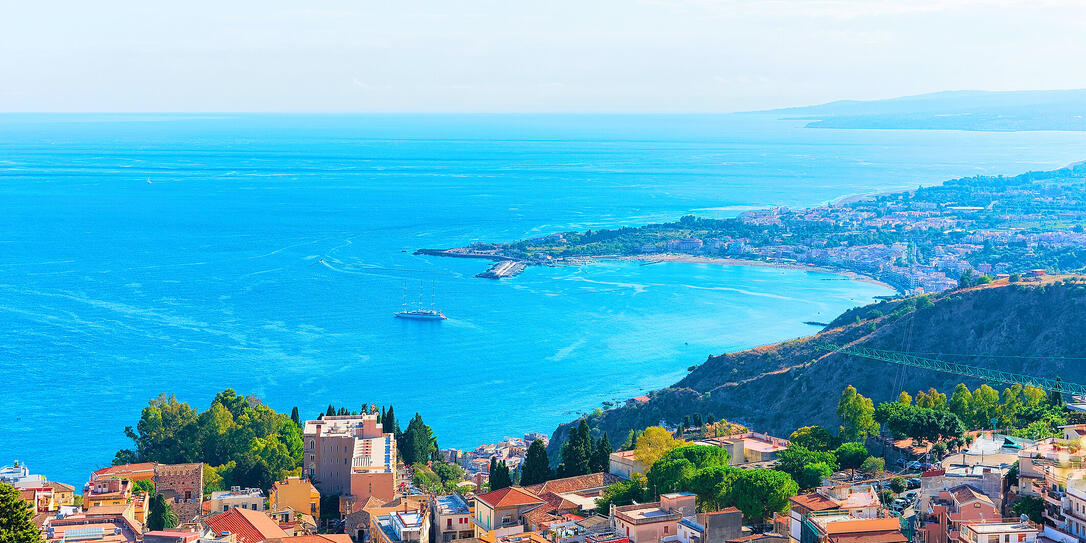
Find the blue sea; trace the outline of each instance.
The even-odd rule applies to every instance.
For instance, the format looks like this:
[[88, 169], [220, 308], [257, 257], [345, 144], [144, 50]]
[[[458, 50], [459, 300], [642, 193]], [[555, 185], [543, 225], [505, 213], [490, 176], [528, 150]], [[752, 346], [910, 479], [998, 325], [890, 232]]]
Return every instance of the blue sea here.
[[[673, 383], [707, 356], [814, 333], [804, 321], [821, 321], [891, 291], [881, 286], [807, 271], [676, 263], [609, 262], [580, 267], [535, 267], [510, 280], [473, 279], [487, 262], [412, 255], [414, 249], [457, 246], [478, 240], [505, 241], [573, 229], [594, 229], [677, 219], [687, 213], [724, 218], [755, 206], [811, 206], [847, 195], [916, 187], [954, 177], [1056, 168], [1086, 157], [1085, 133], [821, 130], [763, 115], [671, 116], [633, 115], [3, 115], [0, 126], [0, 465], [18, 459], [52, 479], [79, 485], [128, 443], [123, 434], [149, 398], [168, 392], [202, 410], [225, 387], [257, 396], [277, 410], [314, 417], [328, 405], [394, 404], [400, 418], [419, 412], [434, 429], [442, 447], [468, 447], [531, 431], [551, 432], [556, 425], [602, 405]], [[443, 322], [412, 322], [391, 318], [401, 306], [405, 283], [412, 301], [421, 293], [451, 318]]]

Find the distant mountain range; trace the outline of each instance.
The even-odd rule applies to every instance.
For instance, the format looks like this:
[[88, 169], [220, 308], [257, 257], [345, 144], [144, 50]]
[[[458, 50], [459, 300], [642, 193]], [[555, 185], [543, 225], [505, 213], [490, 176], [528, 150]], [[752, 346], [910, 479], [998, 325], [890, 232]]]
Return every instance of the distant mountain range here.
[[789, 108], [757, 112], [777, 114], [784, 118], [811, 120], [806, 126], [814, 128], [887, 129], [932, 129], [1005, 131], [1028, 130], [1086, 130], [1086, 89], [1071, 90], [1021, 91], [948, 91], [889, 99], [864, 101], [844, 100], [819, 105]]
[[[612, 443], [621, 443], [630, 430], [657, 424], [662, 420], [675, 424], [694, 413], [737, 422], [753, 429], [785, 437], [802, 425], [822, 425], [835, 429], [839, 423], [835, 410], [843, 388], [850, 384], [877, 403], [896, 399], [902, 389], [912, 394], [933, 387], [949, 395], [958, 382], [976, 389], [981, 380], [828, 351], [827, 345], [846, 345], [915, 353], [943, 360], [1041, 377], [1061, 377], [1081, 384], [1086, 374], [1086, 337], [1081, 330], [1086, 318], [1086, 278], [1074, 283], [1051, 277], [1044, 284], [996, 282], [986, 286], [881, 302], [846, 311], [816, 335], [734, 353], [711, 356], [672, 387], [650, 393], [647, 402], [635, 403], [591, 414], [585, 418], [595, 433], [607, 433]], [[552, 436], [549, 453], [554, 454], [578, 420], [560, 426]], [[988, 384], [1002, 391], [1008, 384], [993, 382]]]

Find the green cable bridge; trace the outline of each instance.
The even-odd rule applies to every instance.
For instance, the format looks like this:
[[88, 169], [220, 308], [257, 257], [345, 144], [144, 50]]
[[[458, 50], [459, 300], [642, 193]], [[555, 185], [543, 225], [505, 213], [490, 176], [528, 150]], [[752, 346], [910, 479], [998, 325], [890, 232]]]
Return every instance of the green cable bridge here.
[[1058, 392], [1072, 396], [1086, 396], [1086, 385], [1049, 378], [1031, 376], [918, 356], [896, 351], [858, 346], [842, 346], [827, 344], [822, 349], [842, 354], [887, 362], [907, 366], [976, 378], [989, 381], [1009, 384], [1030, 385], [1041, 389]]

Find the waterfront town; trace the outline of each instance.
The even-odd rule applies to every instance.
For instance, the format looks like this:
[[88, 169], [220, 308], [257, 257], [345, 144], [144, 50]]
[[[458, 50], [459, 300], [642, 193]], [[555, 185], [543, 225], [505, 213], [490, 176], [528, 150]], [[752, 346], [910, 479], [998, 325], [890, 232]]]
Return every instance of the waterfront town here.
[[1086, 266], [1086, 212], [1080, 204], [1086, 196], [1086, 164], [1050, 172], [1033, 172], [1014, 177], [982, 177], [954, 180], [912, 191], [852, 198], [808, 209], [771, 208], [743, 211], [736, 218], [719, 220], [685, 216], [677, 222], [597, 231], [557, 233], [513, 243], [476, 243], [467, 247], [444, 250], [420, 250], [425, 254], [493, 259], [499, 261], [479, 277], [498, 278], [519, 274], [527, 264], [542, 265], [580, 264], [599, 258], [632, 258], [655, 263], [687, 255], [704, 262], [739, 263], [744, 262], [822, 268], [830, 271], [851, 273], [881, 281], [906, 294], [934, 293], [972, 282], [1073, 270]]
[[[694, 417], [632, 433], [617, 450], [585, 429], [572, 433], [554, 470], [545, 453], [547, 436], [532, 433], [467, 450], [440, 449], [417, 414], [405, 432], [383, 407], [372, 406], [354, 413], [332, 408], [314, 420], [294, 420], [235, 400], [231, 408], [281, 417], [299, 432], [301, 467], [283, 470], [267, 487], [225, 486], [224, 470], [201, 463], [121, 462], [133, 452], [121, 451], [114, 465], [101, 467], [77, 485], [51, 481], [46, 467], [15, 462], [0, 469], [0, 491], [18, 499], [2, 507], [22, 509], [46, 543], [710, 543], [1086, 543], [1086, 398], [1063, 399], [1032, 387], [1007, 389], [1005, 404], [993, 406], [1003, 419], [1000, 430], [967, 429], [984, 425], [986, 384], [968, 398], [960, 386], [950, 399], [934, 390], [900, 398], [863, 413], [864, 399], [850, 386], [842, 396], [842, 423], [838, 437], [823, 427], [803, 426], [786, 438], [753, 432], [735, 424]], [[860, 415], [849, 414], [848, 403], [858, 400]], [[230, 390], [215, 401], [228, 403], [236, 398]], [[1022, 424], [1040, 412], [1047, 422]]]

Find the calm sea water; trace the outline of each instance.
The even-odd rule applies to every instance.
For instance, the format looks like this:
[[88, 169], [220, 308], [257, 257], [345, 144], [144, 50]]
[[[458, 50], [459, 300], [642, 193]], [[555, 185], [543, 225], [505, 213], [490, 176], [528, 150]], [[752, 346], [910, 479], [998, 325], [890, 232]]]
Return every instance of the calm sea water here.
[[[532, 268], [517, 278], [497, 282], [472, 278], [486, 262], [413, 256], [414, 248], [462, 245], [474, 240], [511, 240], [550, 232], [671, 220], [688, 213], [727, 217], [751, 206], [815, 204], [845, 195], [935, 183], [951, 177], [1057, 167], [1086, 157], [1086, 134], [815, 130], [760, 116], [334, 116], [0, 115], [0, 447], [0, 464], [19, 458], [48, 477], [78, 485], [127, 443], [122, 434], [149, 398], [166, 391], [202, 409], [216, 392], [228, 387], [259, 396], [279, 411], [298, 405], [304, 416], [314, 416], [326, 405], [394, 404], [401, 418], [418, 411], [435, 429], [441, 446], [467, 447], [530, 431], [548, 431], [579, 413], [674, 381], [705, 356], [813, 333], [806, 320], [825, 320], [888, 290], [824, 274], [761, 268], [682, 264], [608, 263], [579, 268]], [[406, 282], [412, 298], [436, 286], [438, 305], [451, 319], [441, 323], [394, 320]]]

